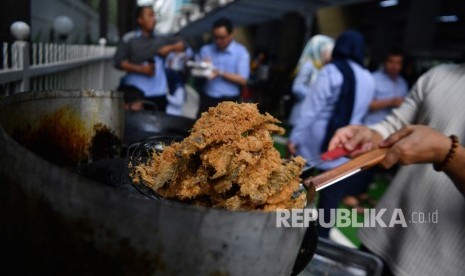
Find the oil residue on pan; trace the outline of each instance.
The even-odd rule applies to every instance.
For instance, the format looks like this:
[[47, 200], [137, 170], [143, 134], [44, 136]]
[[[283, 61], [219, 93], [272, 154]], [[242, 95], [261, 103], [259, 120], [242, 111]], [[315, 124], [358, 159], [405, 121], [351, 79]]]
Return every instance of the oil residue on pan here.
[[57, 165], [66, 167], [75, 165], [81, 161], [87, 159], [87, 154], [86, 152], [89, 134], [84, 124], [78, 115], [67, 107], [64, 107], [50, 114], [44, 115], [38, 120], [36, 124], [30, 124], [16, 128], [13, 132], [12, 136], [16, 141], [40, 156]]
[[121, 141], [115, 134], [112, 130], [102, 123], [98, 123], [94, 125], [94, 135], [92, 138], [89, 149], [90, 155], [91, 160], [94, 161], [111, 158], [115, 158], [120, 156]]
[[34, 123], [29, 123], [24, 126], [18, 127], [13, 131], [12, 136], [15, 140], [33, 152], [56, 165], [63, 167], [71, 167], [80, 164], [103, 159], [118, 157], [120, 153], [121, 141], [110, 128], [101, 123], [94, 124], [93, 129], [89, 129], [78, 114], [69, 107], [63, 107], [52, 113], [43, 116]]

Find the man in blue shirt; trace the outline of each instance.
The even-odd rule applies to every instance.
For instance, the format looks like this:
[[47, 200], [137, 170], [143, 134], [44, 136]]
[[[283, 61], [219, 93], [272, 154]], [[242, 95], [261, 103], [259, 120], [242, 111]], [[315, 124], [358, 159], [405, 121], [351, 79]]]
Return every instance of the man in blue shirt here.
[[139, 6], [136, 12], [136, 21], [139, 28], [124, 35], [118, 46], [114, 59], [115, 67], [128, 72], [122, 79], [120, 85], [119, 90], [124, 91], [128, 87], [139, 90], [144, 93], [145, 98], [154, 102], [159, 110], [164, 112], [167, 104], [166, 96], [168, 89], [164, 63], [164, 57], [174, 51], [183, 51], [185, 47], [184, 42], [177, 38], [155, 36], [154, 31], [156, 22], [154, 10], [149, 6]]
[[212, 37], [214, 42], [203, 46], [200, 51], [200, 58], [204, 61], [211, 62], [214, 68], [213, 72], [204, 85], [202, 93], [198, 115], [205, 111], [210, 107], [214, 106], [223, 101], [238, 101], [239, 99], [242, 86], [246, 85], [250, 72], [250, 57], [246, 48], [238, 42], [234, 40], [233, 29], [233, 24], [229, 19], [221, 18], [214, 22], [212, 30]]
[[400, 75], [403, 64], [403, 55], [401, 51], [396, 49], [393, 49], [387, 54], [382, 67], [373, 73], [376, 85], [375, 95], [374, 99], [370, 105], [370, 110], [365, 119], [363, 124], [370, 125], [375, 124], [383, 120], [390, 113], [392, 109], [399, 106], [408, 92], [408, 85], [404, 78]]

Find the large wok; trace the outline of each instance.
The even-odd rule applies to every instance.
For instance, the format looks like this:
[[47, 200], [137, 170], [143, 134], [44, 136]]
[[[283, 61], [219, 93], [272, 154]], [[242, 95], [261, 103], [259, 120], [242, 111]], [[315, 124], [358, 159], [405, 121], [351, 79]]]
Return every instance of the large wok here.
[[147, 200], [128, 183], [127, 159], [103, 160], [84, 165], [81, 174], [93, 178], [100, 173], [100, 179], [92, 181], [50, 163], [39, 157], [17, 143], [0, 128], [0, 181], [2, 188], [0, 195], [0, 214], [2, 218], [0, 237], [4, 259], [3, 271], [19, 274], [38, 274], [97, 275], [113, 273], [119, 275], [151, 275], [155, 274], [172, 275], [269, 275], [295, 275], [307, 265], [313, 255], [317, 243], [315, 225], [311, 224], [308, 228], [275, 228], [276, 213], [232, 212]]
[[[339, 181], [379, 163], [384, 157], [385, 153], [385, 149], [376, 149], [352, 160], [339, 167], [316, 176], [310, 177], [309, 170], [303, 170], [301, 177], [304, 179], [303, 184], [307, 191], [307, 208], [314, 208], [316, 191], [320, 190]], [[140, 185], [133, 185], [126, 176], [130, 173], [127, 168], [120, 170], [129, 159], [125, 159], [117, 161], [108, 161], [91, 164], [81, 167], [80, 173], [106, 184], [111, 185], [132, 193], [140, 192], [138, 195], [161, 202], [168, 202], [164, 199], [159, 197], [151, 190]], [[303, 240], [297, 253], [297, 257], [293, 266], [291, 275], [296, 275], [302, 271], [308, 264], [311, 260], [315, 252], [318, 239], [316, 232], [316, 222], [311, 222], [306, 230]], [[150, 151], [156, 149], [160, 149], [159, 145], [165, 145], [182, 139], [175, 136], [154, 136], [132, 145], [129, 150], [128, 155], [134, 160], [151, 155]], [[181, 205], [184, 203], [171, 202], [170, 204]]]
[[[93, 181], [48, 162], [17, 143], [0, 128], [0, 181], [2, 189], [0, 196], [0, 215], [2, 219], [0, 230], [1, 251], [4, 255], [2, 272], [27, 275], [34, 274], [65, 275], [199, 275], [290, 275], [305, 233], [306, 228], [276, 228], [276, 213], [234, 212], [147, 200], [123, 186], [116, 188]], [[127, 167], [123, 159], [120, 167], [112, 167], [121, 172]], [[118, 179], [116, 175], [105, 173], [103, 178]], [[93, 163], [106, 162], [102, 160]]]
[[[2, 189], [0, 196], [0, 215], [2, 219], [0, 230], [1, 249], [5, 254], [3, 271], [19, 274], [48, 274], [87, 275], [91, 274], [146, 275], [160, 274], [169, 275], [295, 275], [310, 259], [317, 242], [314, 224], [308, 228], [276, 228], [276, 213], [234, 212], [147, 200], [128, 183], [127, 159], [123, 158], [104, 159], [87, 164], [81, 164], [77, 173], [45, 160], [26, 148], [4, 131], [3, 124], [0, 128], [0, 181]], [[3, 112], [15, 102], [3, 101]], [[0, 119], [10, 117], [11, 113], [0, 113]], [[40, 99], [30, 98], [31, 107]], [[34, 112], [22, 112], [26, 120], [29, 113], [34, 117]], [[50, 104], [58, 101], [53, 98], [49, 98]], [[118, 97], [118, 107], [122, 103]], [[9, 127], [16, 127], [13, 122]]]
[[[183, 140], [177, 136], [155, 135], [142, 140], [129, 146], [128, 151], [128, 157], [115, 160], [104, 160], [97, 162], [80, 166], [78, 173], [86, 177], [116, 188], [132, 196], [143, 197], [164, 204], [186, 206], [185, 203], [167, 200], [158, 196], [151, 190], [141, 185], [135, 185], [128, 179], [129, 171], [127, 164], [142, 157], [146, 158], [151, 155], [153, 150], [158, 149], [160, 145], [165, 145]], [[311, 260], [316, 250], [318, 240], [316, 228], [316, 222], [311, 222], [307, 227], [301, 229], [305, 232], [301, 243], [295, 252], [288, 252], [289, 255], [296, 256], [291, 272], [284, 275], [296, 275], [302, 271], [308, 264]], [[314, 202], [315, 193], [314, 189], [310, 189], [307, 195], [308, 201], [307, 208], [314, 208]], [[230, 214], [234, 212], [224, 210], [224, 214]]]
[[[97, 160], [92, 156], [88, 165], [106, 163], [121, 160], [118, 166], [110, 166], [113, 173], [106, 172], [96, 181], [82, 176], [73, 171], [76, 162], [82, 166], [86, 165], [86, 159], [73, 159], [65, 164], [59, 160], [47, 158], [47, 153], [25, 147], [25, 140], [12, 138], [17, 127], [25, 130], [34, 129], [23, 127], [23, 122], [34, 122], [40, 113], [62, 114], [50, 109], [59, 106], [71, 106], [73, 111], [65, 114], [75, 114], [78, 121], [85, 119], [79, 126], [94, 122], [94, 118], [106, 118], [118, 128], [123, 117], [122, 97], [109, 91], [110, 98], [94, 99], [92, 93], [71, 91], [70, 93], [26, 92], [0, 100], [2, 108], [0, 114], [0, 182], [2, 190], [0, 194], [0, 214], [2, 221], [0, 228], [0, 251], [4, 254], [1, 271], [5, 274], [92, 275], [285, 275], [291, 274], [297, 253], [305, 233], [305, 228], [275, 228], [276, 215], [272, 213], [232, 212], [146, 200], [118, 179], [127, 181], [126, 162], [122, 157]], [[58, 132], [70, 125], [50, 123]], [[87, 108], [101, 103], [105, 105], [97, 109], [97, 114]], [[104, 102], [115, 103], [114, 107], [106, 106]], [[113, 185], [104, 185], [108, 181]]]

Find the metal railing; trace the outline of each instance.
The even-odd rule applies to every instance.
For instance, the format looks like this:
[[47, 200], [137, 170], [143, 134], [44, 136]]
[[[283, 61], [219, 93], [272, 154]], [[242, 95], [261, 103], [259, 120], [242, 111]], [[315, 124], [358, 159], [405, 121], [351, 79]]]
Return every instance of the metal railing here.
[[105, 46], [104, 40], [98, 45], [77, 45], [36, 43], [30, 44], [24, 41], [17, 41], [10, 45], [3, 43], [2, 51], [3, 59], [2, 69], [0, 69], [0, 93], [4, 96], [14, 93], [33, 90], [84, 89], [116, 89], [120, 75], [113, 67], [112, 60], [116, 47]]

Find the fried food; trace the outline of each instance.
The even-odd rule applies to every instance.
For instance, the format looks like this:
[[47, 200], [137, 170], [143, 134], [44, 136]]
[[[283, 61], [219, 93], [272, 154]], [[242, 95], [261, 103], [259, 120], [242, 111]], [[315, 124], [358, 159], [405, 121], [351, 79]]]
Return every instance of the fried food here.
[[132, 176], [134, 182], [140, 185], [146, 185], [163, 197], [189, 202], [200, 205], [231, 210], [261, 210], [268, 211], [280, 208], [301, 208], [305, 206], [306, 200], [305, 194], [294, 199], [292, 195], [299, 187], [301, 180], [299, 176], [306, 161], [300, 157], [295, 157], [289, 160], [282, 159], [279, 153], [273, 146], [272, 133], [283, 134], [285, 129], [277, 125], [280, 121], [269, 114], [259, 114], [256, 104], [246, 103], [223, 102], [202, 114], [193, 127], [189, 136], [179, 143], [174, 143], [168, 146], [160, 153], [154, 153], [148, 163], [134, 166]]

